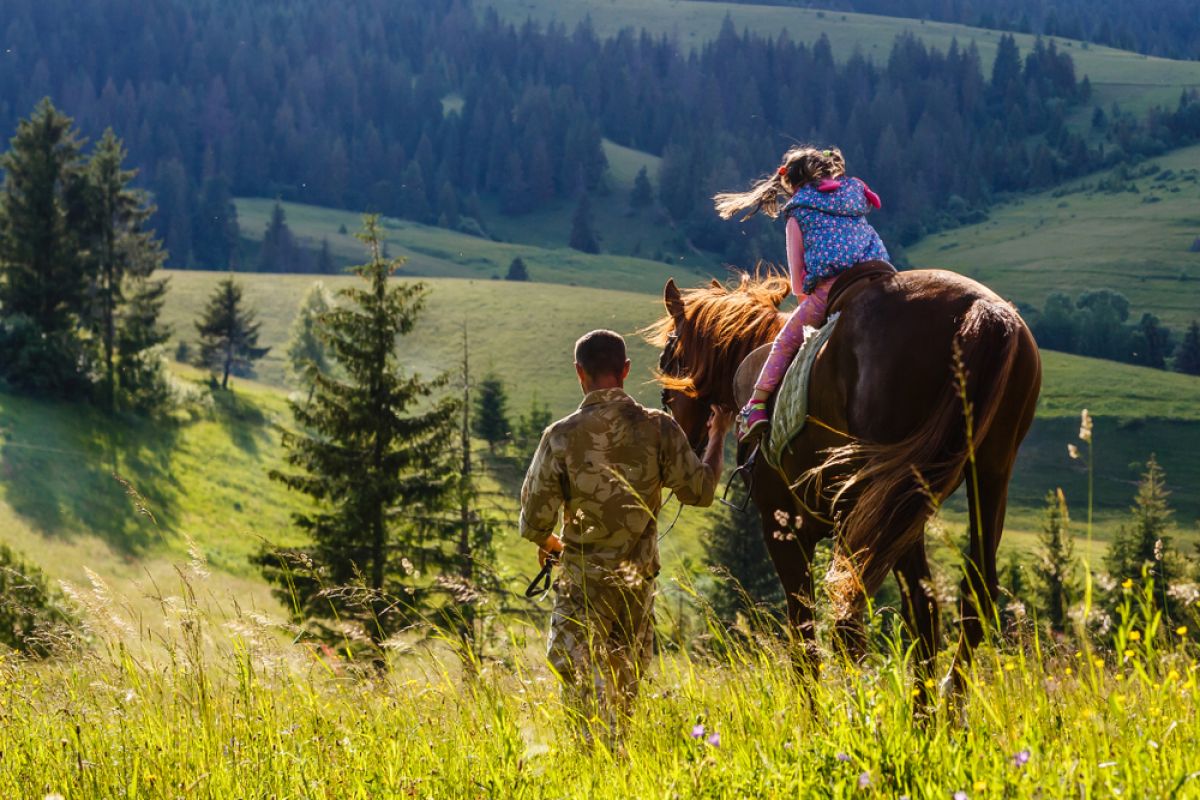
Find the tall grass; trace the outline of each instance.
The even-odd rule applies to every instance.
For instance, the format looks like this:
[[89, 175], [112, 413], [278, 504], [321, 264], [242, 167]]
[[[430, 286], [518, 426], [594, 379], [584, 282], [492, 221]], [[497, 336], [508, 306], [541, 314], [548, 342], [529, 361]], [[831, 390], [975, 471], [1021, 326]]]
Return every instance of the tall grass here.
[[[873, 613], [874, 655], [858, 666], [832, 660], [812, 678], [792, 670], [779, 633], [752, 624], [732, 634], [709, 618], [706, 635], [688, 642], [663, 641], [621, 752], [580, 744], [543, 659], [539, 628], [515, 618], [500, 625], [492, 657], [466, 671], [437, 639], [421, 639], [386, 672], [362, 671], [322, 650], [293, 642], [289, 626], [244, 610], [201, 611], [206, 569], [197, 561], [180, 569], [180, 583], [158, 598], [164, 624], [148, 627], [99, 581], [72, 591], [89, 621], [90, 644], [42, 665], [7, 657], [0, 664], [0, 796], [7, 797], [491, 797], [1020, 797], [1195, 796], [1200, 793], [1200, 715], [1196, 700], [1196, 653], [1188, 630], [1155, 628], [1151, 588], [1127, 590], [1125, 614], [1098, 654], [1040, 640], [1031, 630], [980, 651], [958, 702], [945, 701], [933, 718], [914, 723], [913, 687], [904, 647], [884, 609]], [[706, 615], [704, 605], [691, 593], [695, 613]]]

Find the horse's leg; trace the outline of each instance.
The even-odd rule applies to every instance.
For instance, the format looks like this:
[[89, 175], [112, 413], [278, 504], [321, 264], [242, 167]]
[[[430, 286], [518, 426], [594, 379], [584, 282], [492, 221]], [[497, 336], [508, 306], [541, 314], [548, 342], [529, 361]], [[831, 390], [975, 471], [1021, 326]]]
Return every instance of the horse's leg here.
[[970, 540], [968, 556], [964, 565], [966, 573], [960, 584], [961, 632], [955, 660], [956, 685], [961, 687], [974, 650], [982, 640], [988, 627], [996, 622], [995, 601], [999, 591], [997, 557], [1006, 511], [1008, 487], [1015, 458], [1015, 448], [1009, 439], [1002, 448], [989, 447], [988, 441], [978, 451], [973, 476], [971, 464], [967, 466], [965, 474], [968, 495], [969, 529]]
[[818, 523], [799, 514], [792, 491], [774, 469], [761, 460], [755, 465], [753, 499], [760, 513], [764, 542], [785, 593], [789, 628], [798, 645], [798, 666], [807, 670], [815, 668], [818, 658], [816, 643], [813, 601], [813, 585], [811, 568], [816, 542], [826, 533], [817, 529]]
[[918, 710], [925, 710], [931, 707], [929, 690], [933, 678], [937, 648], [940, 637], [938, 604], [930, 589], [931, 576], [923, 538], [897, 562], [894, 572], [900, 588], [902, 608], [906, 622], [914, 639], [914, 669], [917, 693], [915, 704]]

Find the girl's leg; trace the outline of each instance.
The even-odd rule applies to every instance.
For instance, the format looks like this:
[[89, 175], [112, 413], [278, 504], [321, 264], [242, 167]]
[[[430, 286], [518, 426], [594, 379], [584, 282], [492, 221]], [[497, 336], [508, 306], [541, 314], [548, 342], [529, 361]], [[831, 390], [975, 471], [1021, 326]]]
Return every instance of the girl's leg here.
[[829, 287], [828, 282], [820, 285], [795, 309], [774, 341], [769, 355], [761, 371], [751, 401], [763, 401], [777, 388], [796, 353], [803, 343], [805, 326], [816, 327], [823, 322], [826, 310]]

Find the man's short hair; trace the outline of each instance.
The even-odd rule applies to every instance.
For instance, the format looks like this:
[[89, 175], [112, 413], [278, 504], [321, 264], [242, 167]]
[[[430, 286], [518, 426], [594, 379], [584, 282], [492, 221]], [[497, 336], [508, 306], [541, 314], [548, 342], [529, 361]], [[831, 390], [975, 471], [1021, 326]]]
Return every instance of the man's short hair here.
[[625, 341], [622, 336], [610, 330], [595, 330], [581, 336], [576, 343], [574, 353], [575, 360], [589, 376], [596, 377], [605, 375], [618, 377], [622, 374], [627, 358]]

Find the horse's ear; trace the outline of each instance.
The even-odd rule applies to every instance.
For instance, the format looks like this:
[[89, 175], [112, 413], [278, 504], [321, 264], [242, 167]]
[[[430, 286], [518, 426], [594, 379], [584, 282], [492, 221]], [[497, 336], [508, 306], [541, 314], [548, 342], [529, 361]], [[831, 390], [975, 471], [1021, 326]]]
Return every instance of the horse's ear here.
[[717, 279], [712, 277], [711, 283], [711, 287], [715, 289], [723, 289], [723, 284]]
[[673, 278], [669, 278], [664, 288], [664, 304], [668, 313], [676, 320], [682, 319], [685, 315], [685, 311], [684, 304], [681, 293]]

